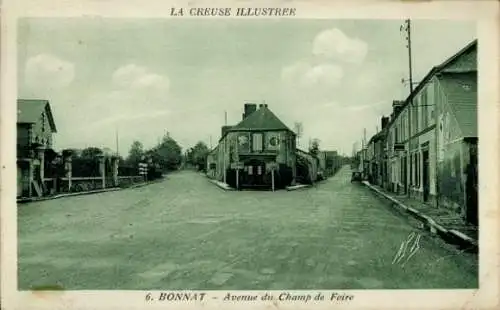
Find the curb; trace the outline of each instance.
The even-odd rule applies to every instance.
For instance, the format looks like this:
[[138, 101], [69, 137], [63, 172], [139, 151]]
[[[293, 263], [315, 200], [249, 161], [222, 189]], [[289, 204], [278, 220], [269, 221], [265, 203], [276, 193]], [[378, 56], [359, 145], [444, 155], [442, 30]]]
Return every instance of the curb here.
[[225, 183], [217, 181], [212, 179], [208, 179], [209, 182], [216, 185], [218, 187], [224, 190], [230, 191], [234, 190], [234, 189]]
[[399, 207], [403, 209], [414, 217], [422, 222], [432, 234], [440, 233], [439, 234], [441, 237], [446, 236], [451, 236], [455, 238], [459, 239], [463, 242], [478, 248], [478, 241], [456, 230], [449, 230], [439, 224], [432, 218], [411, 207], [405, 205], [396, 199], [378, 189], [374, 187], [367, 181], [361, 182], [370, 189], [380, 195], [389, 200]]
[[289, 191], [299, 190], [304, 188], [308, 188], [312, 186], [313, 185], [305, 184], [300, 184], [298, 185], [290, 186], [286, 187], [286, 190]]

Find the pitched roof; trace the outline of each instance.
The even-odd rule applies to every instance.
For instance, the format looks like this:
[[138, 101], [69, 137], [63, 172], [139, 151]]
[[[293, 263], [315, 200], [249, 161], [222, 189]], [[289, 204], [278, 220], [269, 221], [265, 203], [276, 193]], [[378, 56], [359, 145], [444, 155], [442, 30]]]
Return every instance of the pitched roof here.
[[291, 131], [275, 114], [266, 107], [262, 106], [239, 123], [228, 130], [231, 131], [246, 131], [269, 130], [286, 130]]
[[53, 117], [49, 102], [50, 101], [45, 100], [33, 99], [18, 99], [17, 101], [18, 109], [17, 118], [17, 123], [27, 123], [32, 124], [38, 122], [42, 113], [45, 111], [47, 114], [48, 119], [52, 132], [57, 132], [56, 126]]
[[383, 129], [377, 133], [373, 135], [370, 139], [368, 143], [369, 144], [373, 142], [377, 142], [379, 140], [383, 138], [386, 133], [386, 128]]
[[434, 76], [439, 73], [466, 72], [477, 72], [477, 38], [468, 44], [456, 53], [437, 66], [432, 67], [425, 77], [420, 81], [416, 87], [404, 101], [403, 107], [400, 110], [389, 122], [388, 127], [392, 124], [400, 113], [409, 105], [411, 101], [429, 81]]
[[457, 121], [459, 127], [464, 137], [477, 137], [478, 133], [477, 106], [477, 75], [473, 73], [448, 73], [439, 75], [438, 78], [447, 100], [448, 105], [453, 115]]

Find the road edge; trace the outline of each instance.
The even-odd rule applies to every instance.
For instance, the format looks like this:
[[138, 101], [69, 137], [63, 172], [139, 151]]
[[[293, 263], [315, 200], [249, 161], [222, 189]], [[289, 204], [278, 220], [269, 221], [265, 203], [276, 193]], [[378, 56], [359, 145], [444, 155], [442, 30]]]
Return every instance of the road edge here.
[[299, 185], [287, 186], [286, 189], [287, 191], [291, 191], [298, 190], [311, 187], [313, 185], [307, 184], [297, 184]]
[[216, 185], [218, 187], [224, 190], [229, 191], [235, 190], [227, 184], [223, 182], [218, 181], [213, 179], [208, 179], [209, 182]]
[[470, 237], [465, 234], [453, 229], [448, 229], [439, 224], [431, 217], [411, 207], [407, 206], [398, 200], [373, 186], [367, 181], [363, 181], [362, 183], [371, 190], [386, 199], [390, 201], [395, 205], [402, 209], [424, 224], [424, 228], [425, 228], [433, 234], [438, 234], [441, 238], [447, 242], [457, 243], [462, 246], [473, 247], [476, 252], [478, 249], [478, 241]]
[[133, 185], [128, 187], [113, 187], [109, 188], [90, 191], [70, 193], [60, 194], [53, 196], [41, 197], [37, 197], [17, 199], [17, 204], [25, 204], [35, 202], [65, 198], [79, 196], [95, 194], [107, 192], [120, 191], [122, 190], [133, 189], [156, 183], [159, 181], [154, 181], [152, 182], [142, 183]]

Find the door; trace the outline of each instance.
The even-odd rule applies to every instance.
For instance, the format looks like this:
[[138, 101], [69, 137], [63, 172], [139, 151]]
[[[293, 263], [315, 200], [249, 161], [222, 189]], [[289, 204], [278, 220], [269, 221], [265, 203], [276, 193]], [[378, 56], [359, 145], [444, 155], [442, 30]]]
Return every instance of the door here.
[[478, 185], [477, 156], [476, 152], [471, 150], [470, 158], [470, 162], [467, 167], [466, 182], [466, 221], [471, 224], [476, 225], [478, 224], [478, 191], [477, 193]]
[[406, 156], [402, 158], [402, 178], [403, 190], [405, 194], [408, 192], [407, 183], [407, 160]]
[[424, 150], [422, 154], [422, 158], [423, 164], [422, 168], [423, 186], [423, 198], [424, 202], [427, 202], [429, 198], [429, 152], [428, 150]]
[[23, 179], [22, 170], [18, 162], [17, 171], [17, 197], [21, 197], [23, 193]]

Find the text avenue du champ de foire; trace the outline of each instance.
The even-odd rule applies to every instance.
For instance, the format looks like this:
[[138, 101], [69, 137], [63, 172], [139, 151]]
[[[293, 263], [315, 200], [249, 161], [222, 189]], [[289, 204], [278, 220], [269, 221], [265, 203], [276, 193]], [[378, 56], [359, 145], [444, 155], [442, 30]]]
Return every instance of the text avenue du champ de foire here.
[[170, 16], [186, 16], [209, 17], [222, 17], [226, 16], [249, 17], [265, 17], [267, 16], [272, 17], [276, 17], [295, 16], [296, 12], [296, 8], [249, 8], [251, 7], [243, 8], [178, 8], [172, 7], [170, 11]]
[[310, 302], [348, 302], [354, 300], [354, 295], [335, 292], [327, 293], [319, 292], [311, 294], [307, 293], [291, 292], [284, 291], [282, 292], [266, 292], [263, 294], [239, 293], [226, 293], [223, 298], [217, 297], [207, 298], [207, 292], [162, 292], [158, 294], [152, 293], [147, 293], [144, 299], [148, 302], [158, 301], [163, 302], [187, 302], [200, 301], [202, 302], [208, 299], [218, 299], [224, 302], [245, 302], [268, 301], [291, 302], [301, 302], [305, 303]]

